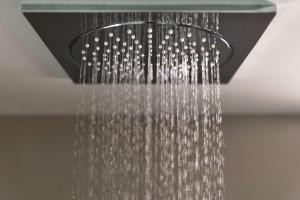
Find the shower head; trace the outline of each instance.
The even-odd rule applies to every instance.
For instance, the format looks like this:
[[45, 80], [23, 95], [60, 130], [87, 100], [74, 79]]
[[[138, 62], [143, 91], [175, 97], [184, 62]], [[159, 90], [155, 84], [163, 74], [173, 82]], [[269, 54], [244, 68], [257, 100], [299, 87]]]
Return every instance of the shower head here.
[[[122, 70], [127, 71], [124, 62], [127, 54], [131, 57], [138, 53], [134, 58], [139, 59], [140, 67], [143, 71], [143, 82], [148, 82], [151, 76], [151, 83], [156, 83], [162, 79], [158, 74], [158, 67], [164, 64], [163, 58], [166, 54], [171, 57], [178, 58], [178, 66], [185, 61], [191, 63], [203, 54], [203, 61], [207, 49], [215, 48], [214, 53], [219, 55], [209, 55], [211, 61], [217, 58], [220, 65], [220, 83], [228, 83], [256, 43], [276, 13], [276, 6], [266, 1], [245, 2], [241, 3], [234, 1], [230, 3], [210, 2], [201, 2], [190, 0], [184, 4], [177, 1], [160, 2], [156, 1], [149, 2], [142, 0], [138, 2], [125, 2], [121, 3], [112, 1], [108, 3], [102, 1], [95, 4], [47, 4], [25, 3], [21, 6], [23, 13], [68, 74], [75, 83], [83, 83], [80, 79], [80, 66], [84, 61], [87, 66], [97, 64], [104, 67], [96, 67], [103, 75], [96, 78], [96, 83], [107, 83], [114, 79], [121, 83], [132, 82], [122, 78]], [[103, 73], [106, 61], [108, 66], [117, 64], [116, 77], [111, 74], [109, 79], [107, 75]], [[209, 23], [209, 19], [214, 20], [217, 12], [221, 22], [219, 27], [213, 26]], [[197, 82], [201, 82], [201, 73], [197, 73]], [[193, 72], [189, 71], [188, 77], [191, 83]], [[84, 82], [88, 83], [93, 81], [86, 78]], [[185, 42], [179, 42], [184, 35]], [[119, 56], [117, 60], [114, 61], [114, 56]], [[127, 29], [133, 33], [127, 34]], [[151, 71], [149, 65], [154, 65]], [[151, 33], [147, 32], [150, 26]], [[89, 51], [89, 56], [84, 54]], [[132, 40], [132, 46], [128, 42]], [[167, 33], [170, 29], [172, 34]], [[124, 54], [122, 59], [122, 48]], [[122, 45], [126, 43], [126, 48]], [[201, 66], [201, 61], [197, 64]], [[89, 73], [93, 73], [91, 69]]]

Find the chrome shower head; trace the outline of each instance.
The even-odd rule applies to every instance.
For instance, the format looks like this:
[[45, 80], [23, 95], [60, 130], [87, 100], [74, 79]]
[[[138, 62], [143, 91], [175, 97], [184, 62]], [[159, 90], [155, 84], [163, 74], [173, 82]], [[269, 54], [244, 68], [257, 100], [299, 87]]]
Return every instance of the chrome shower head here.
[[[172, 2], [148, 2], [141, 1], [134, 4], [127, 2], [120, 4], [100, 2], [95, 4], [23, 4], [22, 9], [24, 14], [75, 83], [107, 83], [111, 82], [126, 83], [140, 82], [145, 83], [160, 83], [168, 82], [173, 76], [161, 77], [157, 66], [163, 65], [163, 56], [178, 57], [178, 65], [184, 62], [184, 56], [187, 56], [188, 67], [197, 59], [199, 67], [205, 58], [205, 50], [203, 56], [201, 48], [212, 49], [212, 43], [215, 47], [214, 54], [220, 52], [218, 59], [220, 66], [221, 83], [228, 83], [256, 43], [276, 13], [276, 6], [263, 0], [259, 3], [248, 2], [217, 3], [213, 1], [209, 4], [192, 0], [185, 5], [176, 1]], [[134, 71], [134, 77], [122, 74], [130, 64], [123, 62], [131, 51], [136, 58], [140, 59], [139, 64], [141, 70]], [[201, 82], [201, 66], [193, 80], [191, 68], [187, 70], [186, 78], [191, 82]], [[214, 27], [209, 21], [214, 19], [217, 14], [221, 22], [220, 27]], [[87, 70], [86, 77], [80, 77], [82, 62], [86, 62]], [[91, 75], [96, 69], [100, 75], [93, 81]], [[118, 67], [112, 68], [103, 74], [105, 67], [110, 68], [110, 64]], [[152, 30], [152, 38], [148, 38], [148, 30], [150, 26]], [[217, 55], [209, 55], [209, 60], [215, 60]], [[134, 43], [123, 48], [124, 42], [128, 43], [130, 41]], [[126, 34], [127, 29], [131, 30], [133, 34]], [[168, 30], [172, 30], [175, 34], [168, 34]], [[180, 42], [181, 37], [185, 38], [185, 42]], [[113, 60], [115, 55], [119, 56], [117, 60]], [[135, 37], [129, 41], [128, 37]], [[202, 38], [210, 42], [203, 42]], [[108, 34], [112, 32], [112, 38]], [[170, 39], [163, 38], [168, 36]], [[204, 19], [208, 19], [208, 23]]]

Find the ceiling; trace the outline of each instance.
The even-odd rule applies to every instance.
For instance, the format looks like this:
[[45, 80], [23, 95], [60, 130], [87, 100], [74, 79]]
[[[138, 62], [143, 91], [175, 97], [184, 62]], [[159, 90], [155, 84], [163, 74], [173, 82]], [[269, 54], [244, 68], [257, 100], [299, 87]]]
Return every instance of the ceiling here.
[[[79, 87], [73, 83], [22, 14], [20, 8], [21, 0], [0, 0], [0, 115], [71, 115], [76, 113], [76, 107], [79, 97]], [[300, 114], [300, 92], [299, 88], [300, 82], [300, 62], [298, 58], [300, 54], [300, 49], [298, 45], [300, 41], [300, 29], [299, 25], [300, 17], [300, 0], [272, 0], [278, 7], [278, 13], [256, 46], [234, 76], [229, 84], [222, 86], [222, 103], [225, 114]]]

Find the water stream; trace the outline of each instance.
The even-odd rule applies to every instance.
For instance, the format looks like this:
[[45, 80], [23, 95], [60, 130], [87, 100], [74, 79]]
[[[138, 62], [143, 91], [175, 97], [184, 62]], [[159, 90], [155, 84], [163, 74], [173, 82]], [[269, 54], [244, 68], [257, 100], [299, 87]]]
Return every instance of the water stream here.
[[218, 32], [219, 26], [219, 15], [214, 13], [206, 14], [188, 13], [104, 13], [101, 17], [97, 14], [89, 15], [83, 14], [81, 23], [83, 32], [89, 28], [125, 22], [140, 21], [161, 21], [162, 25], [149, 24], [129, 25], [96, 31], [84, 37], [82, 41], [81, 58], [80, 88], [81, 95], [76, 123], [76, 139], [74, 153], [76, 164], [74, 168], [75, 182], [73, 192], [73, 199], [80, 200], [223, 200], [225, 191], [224, 184], [224, 137], [221, 129], [222, 117], [220, 97], [219, 53], [217, 40], [208, 33], [187, 27], [172, 25], [175, 23], [180, 24], [197, 25]]

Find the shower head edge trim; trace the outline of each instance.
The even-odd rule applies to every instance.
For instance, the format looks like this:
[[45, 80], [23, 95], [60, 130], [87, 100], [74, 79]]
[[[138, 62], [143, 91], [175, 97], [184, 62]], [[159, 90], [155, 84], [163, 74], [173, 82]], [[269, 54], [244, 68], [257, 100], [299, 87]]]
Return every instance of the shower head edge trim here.
[[202, 3], [194, 4], [147, 4], [143, 3], [139, 4], [102, 4], [98, 3], [88, 4], [90, 3], [83, 4], [79, 4], [57, 3], [56, 4], [50, 3], [23, 3], [21, 6], [21, 10], [23, 13], [30, 12], [30, 13], [35, 12], [46, 12], [53, 13], [51, 12], [73, 13], [84, 12], [82, 13], [95, 12], [205, 12], [232, 13], [268, 13], [276, 11], [276, 5], [268, 2], [260, 4], [224, 4], [204, 4]]

